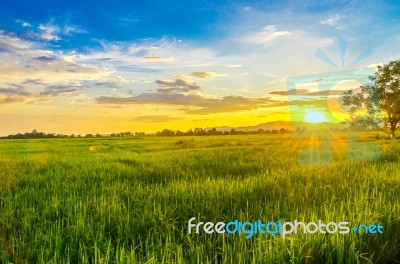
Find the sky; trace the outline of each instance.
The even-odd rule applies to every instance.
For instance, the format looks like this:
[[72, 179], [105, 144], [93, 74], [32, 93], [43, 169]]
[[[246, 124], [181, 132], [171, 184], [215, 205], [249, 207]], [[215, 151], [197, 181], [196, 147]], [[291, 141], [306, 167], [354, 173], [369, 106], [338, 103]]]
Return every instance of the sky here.
[[[296, 120], [309, 122], [313, 117], [323, 121], [339, 121], [345, 114], [338, 104], [338, 96], [343, 90], [357, 88], [362, 82], [351, 75], [343, 80], [343, 72], [374, 72], [376, 65], [400, 58], [400, 5], [395, 1], [316, 1], [312, 0], [286, 1], [203, 1], [163, 1], [159, 0], [137, 1], [52, 1], [48, 0], [24, 1], [4, 1], [0, 4], [0, 135], [37, 130], [52, 133], [76, 134], [133, 131], [155, 132], [166, 128], [185, 131], [195, 127], [248, 126], [278, 120]], [[321, 92], [320, 82], [324, 77], [336, 75], [336, 84]], [[291, 80], [298, 81], [293, 87]]]

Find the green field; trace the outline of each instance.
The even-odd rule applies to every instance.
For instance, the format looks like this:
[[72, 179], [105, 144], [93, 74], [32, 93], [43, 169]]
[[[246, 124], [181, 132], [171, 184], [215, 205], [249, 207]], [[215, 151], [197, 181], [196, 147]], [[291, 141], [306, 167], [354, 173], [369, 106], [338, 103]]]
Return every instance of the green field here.
[[[5, 140], [0, 141], [0, 263], [29, 263], [396, 263], [400, 263], [400, 144], [382, 137], [377, 141], [375, 132], [364, 134], [361, 140], [375, 144], [382, 150], [382, 160], [377, 162], [349, 162], [344, 154], [346, 147], [344, 139], [337, 139], [334, 148], [334, 165], [325, 167], [306, 167], [297, 165], [298, 152], [314, 142], [293, 140], [290, 135], [261, 135], [182, 137], [100, 138]], [[359, 234], [293, 234], [283, 239], [278, 235], [257, 234], [246, 240], [245, 235], [215, 234], [188, 234], [187, 222], [192, 216], [202, 221], [255, 221], [259, 219], [271, 220], [336, 221], [348, 221], [352, 223], [380, 223], [385, 227], [383, 235]]]

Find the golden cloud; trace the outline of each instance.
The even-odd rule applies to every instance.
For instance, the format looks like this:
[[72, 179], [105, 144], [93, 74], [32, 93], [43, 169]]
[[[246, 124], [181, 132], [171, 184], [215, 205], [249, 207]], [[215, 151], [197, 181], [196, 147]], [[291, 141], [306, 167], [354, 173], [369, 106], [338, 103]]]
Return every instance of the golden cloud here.
[[150, 57], [144, 57], [143, 56], [142, 61], [149, 62], [172, 62], [176, 59], [173, 57], [154, 57], [148, 56]]

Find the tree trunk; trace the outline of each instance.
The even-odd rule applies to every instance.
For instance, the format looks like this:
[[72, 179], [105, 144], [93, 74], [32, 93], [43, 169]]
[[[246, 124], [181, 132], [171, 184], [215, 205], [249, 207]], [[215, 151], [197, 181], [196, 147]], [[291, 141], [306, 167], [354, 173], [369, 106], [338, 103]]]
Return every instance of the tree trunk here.
[[397, 139], [396, 138], [395, 131], [396, 133], [397, 122], [393, 121], [391, 122], [390, 122], [391, 138], [393, 140]]

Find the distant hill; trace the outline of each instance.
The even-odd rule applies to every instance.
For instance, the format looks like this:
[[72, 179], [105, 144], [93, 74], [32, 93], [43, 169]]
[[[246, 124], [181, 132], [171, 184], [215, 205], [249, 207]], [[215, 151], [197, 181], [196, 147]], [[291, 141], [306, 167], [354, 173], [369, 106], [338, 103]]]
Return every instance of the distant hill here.
[[[232, 127], [228, 126], [216, 127], [215, 128], [220, 131], [231, 131], [231, 129], [234, 129], [238, 131], [255, 131], [260, 129], [267, 130], [278, 130], [282, 128], [288, 129], [288, 130], [292, 128], [292, 122], [290, 121], [274, 121], [270, 122], [267, 122], [252, 126]], [[212, 129], [210, 128], [205, 128], [208, 129]], [[300, 122], [298, 123], [302, 123], [304, 122]]]
[[[289, 121], [271, 121], [273, 122], [268, 122], [253, 126], [249, 126], [234, 128], [237, 130], [245, 131], [246, 130], [256, 130], [260, 129], [267, 130], [278, 130], [282, 128], [288, 129], [289, 130], [292, 128], [293, 122]], [[304, 123], [302, 122], [295, 122], [298, 123]]]
[[[302, 128], [302, 127], [307, 128], [315, 126], [332, 129], [332, 128], [339, 129], [343, 128], [342, 124], [323, 122], [325, 123], [312, 124], [304, 122], [298, 121], [284, 121], [280, 120], [278, 121], [274, 121], [263, 123], [257, 125], [251, 126], [233, 127], [225, 126], [219, 127], [215, 127], [217, 130], [222, 131], [231, 131], [231, 129], [234, 129], [238, 131], [256, 131], [260, 129], [267, 130], [278, 130], [282, 128], [289, 130], [295, 129], [299, 127]], [[208, 129], [212, 129], [210, 128], [205, 128]]]

